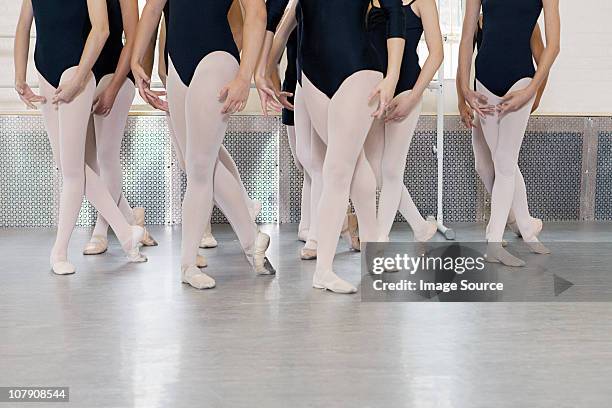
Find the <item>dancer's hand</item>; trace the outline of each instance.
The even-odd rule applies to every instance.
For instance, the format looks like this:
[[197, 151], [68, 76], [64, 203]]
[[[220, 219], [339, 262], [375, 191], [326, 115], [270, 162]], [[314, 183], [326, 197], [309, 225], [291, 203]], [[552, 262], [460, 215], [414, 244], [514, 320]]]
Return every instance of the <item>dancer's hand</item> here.
[[504, 114], [510, 112], [514, 112], [520, 109], [524, 106], [530, 101], [534, 98], [535, 94], [531, 87], [527, 87], [527, 88], [511, 92], [506, 95], [502, 98], [502, 102], [496, 107], [498, 112], [501, 114]]
[[150, 89], [151, 81], [149, 77], [142, 66], [137, 63], [133, 63], [131, 67], [135, 82], [140, 95], [143, 100], [156, 109], [169, 112], [168, 102], [160, 98], [166, 95], [166, 91], [154, 91]]
[[219, 101], [224, 103], [221, 113], [224, 114], [232, 114], [244, 110], [249, 96], [250, 86], [250, 82], [251, 81], [237, 75], [237, 77], [224, 87], [223, 87], [219, 93]]
[[116, 97], [117, 97], [119, 90], [116, 86], [109, 85], [95, 98], [93, 104], [92, 109], [92, 113], [105, 117], [109, 115], [114, 105]]
[[470, 107], [483, 119], [486, 115], [493, 115], [495, 112], [495, 106], [488, 104], [488, 98], [482, 94], [468, 88], [463, 91], [464, 93], [465, 100]]
[[19, 96], [22, 101], [30, 109], [35, 109], [39, 108], [35, 105], [38, 103], [46, 103], [46, 98], [42, 96], [35, 94], [27, 83], [23, 82], [19, 82], [15, 84], [15, 89]]
[[370, 104], [377, 96], [379, 99], [379, 106], [377, 110], [371, 115], [379, 119], [382, 118], [387, 110], [387, 107], [394, 97], [397, 82], [388, 77], [386, 77], [375, 87], [371, 94], [369, 98]]
[[276, 93], [270, 79], [264, 76], [260, 76], [256, 75], [255, 80], [256, 87], [258, 92], [264, 116], [268, 116], [270, 112], [274, 113], [278, 113], [282, 109], [282, 105], [276, 100]]
[[56, 90], [54, 95], [52, 99], [52, 103], [56, 105], [63, 103], [68, 103], [72, 102], [77, 95], [81, 93], [84, 87], [84, 82], [79, 81], [75, 78], [71, 78], [71, 79], [60, 85]]
[[474, 125], [473, 126], [474, 118], [474, 113], [470, 106], [464, 101], [460, 103], [458, 107], [461, 121], [468, 129], [471, 129]]
[[392, 100], [388, 106], [385, 117], [385, 122], [389, 122], [393, 121], [398, 122], [403, 121], [416, 107], [419, 103], [421, 98], [417, 97], [413, 92], [399, 95]]
[[293, 96], [293, 93], [287, 92], [282, 90], [281, 80], [279, 74], [278, 65], [269, 68], [267, 72], [269, 73], [270, 77], [270, 82], [276, 95], [276, 100], [281, 104], [283, 108], [294, 111], [294, 105], [288, 99]]

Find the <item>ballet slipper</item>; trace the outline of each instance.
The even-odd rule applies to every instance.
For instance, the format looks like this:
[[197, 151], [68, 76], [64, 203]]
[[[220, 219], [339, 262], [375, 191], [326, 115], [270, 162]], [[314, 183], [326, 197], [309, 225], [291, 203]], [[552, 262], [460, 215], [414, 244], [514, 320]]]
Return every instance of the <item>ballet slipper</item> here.
[[352, 294], [357, 292], [357, 288], [348, 282], [341, 279], [336, 274], [332, 272], [326, 273], [315, 273], [313, 280], [313, 287], [317, 289], [329, 290], [335, 293], [344, 294]]
[[146, 247], [149, 247], [158, 246], [157, 242], [152, 236], [148, 230], [149, 229], [144, 228], [145, 232], [142, 241], [141, 239], [141, 244]]
[[487, 247], [487, 252], [484, 256], [485, 260], [490, 263], [500, 263], [506, 266], [515, 267], [523, 267], [527, 264], [522, 260], [503, 249], [500, 243], [495, 244], [489, 243]]
[[250, 206], [249, 207], [249, 212], [253, 221], [255, 221], [262, 209], [262, 203], [256, 200], [251, 200], [252, 205]]
[[134, 219], [134, 225], [138, 226], [143, 227], [145, 231], [141, 244], [146, 247], [150, 247], [159, 245], [156, 241], [145, 227], [144, 227], [145, 223], [145, 209], [141, 207], [134, 207], [132, 211]]
[[50, 262], [51, 263], [51, 267], [54, 274], [59, 275], [68, 275], [75, 274], [76, 270], [75, 266], [69, 262], [64, 260], [65, 261], [54, 261], [52, 258]]
[[140, 263], [147, 262], [148, 258], [144, 254], [140, 253], [141, 240], [143, 239], [145, 232], [144, 228], [136, 225], [131, 227], [132, 231], [132, 237], [129, 243], [122, 243], [123, 248], [129, 261], [133, 263]]
[[99, 255], [107, 252], [108, 248], [108, 241], [107, 237], [99, 235], [93, 235], [90, 240], [85, 247], [83, 251], [83, 255]]
[[199, 247], [205, 249], [216, 248], [218, 245], [218, 243], [212, 234], [213, 233], [205, 233], [201, 240]]
[[341, 235], [345, 240], [350, 249], [358, 252], [361, 250], [360, 245], [359, 233], [358, 226], [358, 220], [356, 215], [352, 213], [346, 215]]
[[196, 266], [199, 268], [205, 268], [208, 266], [207, 261], [205, 257], [201, 255], [197, 255], [196, 262]]
[[300, 258], [303, 260], [315, 260], [317, 257], [317, 250], [315, 249], [307, 248], [305, 247], [301, 249]]
[[422, 229], [413, 231], [414, 239], [417, 242], [426, 242], [430, 240], [436, 233], [438, 229], [436, 220], [427, 220], [425, 225]]
[[197, 266], [182, 266], [182, 282], [191, 286], [196, 289], [202, 290], [205, 289], [210, 289], [215, 287], [216, 283], [214, 279], [201, 271]]
[[298, 240], [305, 243], [307, 242], [307, 239], [309, 231], [307, 230], [299, 230], [298, 233]]
[[550, 249], [549, 249], [536, 238], [532, 238], [534, 239], [531, 241], [524, 240], [526, 241], [524, 241], [532, 253], [542, 255], [546, 255], [551, 254], [551, 253]]
[[266, 251], [269, 247], [270, 242], [270, 238], [266, 233], [258, 232], [252, 251], [246, 255], [253, 268], [254, 272], [258, 275], [272, 275], [276, 274], [276, 271], [266, 256]]

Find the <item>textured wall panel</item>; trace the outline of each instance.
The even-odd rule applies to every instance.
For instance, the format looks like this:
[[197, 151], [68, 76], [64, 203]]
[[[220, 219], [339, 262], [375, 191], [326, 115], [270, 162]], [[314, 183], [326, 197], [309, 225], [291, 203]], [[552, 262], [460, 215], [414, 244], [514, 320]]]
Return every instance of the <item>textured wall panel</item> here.
[[[521, 152], [520, 163], [526, 182], [532, 215], [549, 220], [580, 220], [580, 201], [594, 200], [596, 219], [612, 219], [612, 209], [609, 198], [612, 194], [612, 121], [585, 118], [537, 117], [531, 120]], [[58, 208], [59, 178], [52, 162], [49, 146], [40, 116], [0, 116], [0, 205], [0, 226], [55, 226]], [[263, 204], [259, 222], [299, 222], [302, 176], [294, 165], [285, 130], [277, 117], [238, 116], [231, 119], [225, 144], [234, 157], [249, 195]], [[122, 148], [122, 164], [124, 168], [124, 192], [131, 204], [147, 207], [147, 222], [151, 224], [173, 224], [181, 222], [180, 206], [187, 182], [172, 153], [165, 118], [160, 116], [132, 116], [129, 120]], [[446, 221], [481, 221], [488, 217], [488, 196], [475, 173], [470, 132], [463, 128], [455, 116], [445, 119], [444, 204]], [[409, 154], [404, 179], [422, 215], [436, 214], [436, 196], [435, 117], [423, 116], [419, 122]], [[584, 141], [595, 122], [598, 136], [596, 193], [585, 199], [584, 186]], [[95, 211], [85, 203], [79, 218], [80, 225], [89, 225], [95, 220]], [[212, 222], [227, 222], [222, 214], [215, 209]]]
[[597, 176], [596, 185], [595, 208], [595, 220], [612, 220], [612, 135], [612, 131], [608, 131], [599, 133], [599, 142], [597, 156]]
[[[23, 227], [54, 226], [57, 220], [61, 179], [54, 168], [50, 147], [41, 116], [0, 116], [0, 188], [0, 226]], [[121, 160], [124, 176], [124, 194], [132, 206], [144, 206], [147, 210], [147, 224], [177, 224], [181, 222], [181, 204], [186, 186], [186, 179], [173, 154], [165, 116], [130, 116], [121, 149]], [[278, 118], [267, 118], [255, 116], [236, 116], [230, 121], [225, 144], [237, 163], [244, 183], [250, 196], [263, 204], [258, 221], [268, 223], [278, 222], [278, 135], [280, 127]], [[85, 200], [78, 219], [78, 225], [92, 225], [97, 215], [95, 209]], [[213, 222], [228, 222], [216, 208], [213, 214]]]

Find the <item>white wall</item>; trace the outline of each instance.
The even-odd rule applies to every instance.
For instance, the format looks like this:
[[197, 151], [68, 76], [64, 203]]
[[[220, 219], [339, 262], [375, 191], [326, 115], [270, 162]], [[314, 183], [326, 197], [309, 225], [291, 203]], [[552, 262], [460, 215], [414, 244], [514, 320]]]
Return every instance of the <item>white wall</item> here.
[[[610, 42], [612, 38], [612, 3], [607, 0], [583, 0], [577, 1], [561, 0], [562, 34], [562, 51], [553, 69], [548, 87], [540, 109], [539, 113], [584, 114], [612, 114], [612, 46]], [[12, 57], [12, 39], [8, 37], [13, 35], [21, 1], [17, 0], [0, 0], [0, 87], [13, 84]], [[0, 111], [23, 109], [11, 89], [0, 89]], [[452, 113], [456, 112], [456, 99], [453, 81], [447, 81], [447, 90], [445, 101], [447, 112]], [[435, 98], [431, 95], [426, 95], [425, 112], [435, 111]], [[248, 110], [253, 113], [258, 111], [256, 93], [253, 92]], [[30, 75], [31, 82], [35, 83], [35, 75]]]

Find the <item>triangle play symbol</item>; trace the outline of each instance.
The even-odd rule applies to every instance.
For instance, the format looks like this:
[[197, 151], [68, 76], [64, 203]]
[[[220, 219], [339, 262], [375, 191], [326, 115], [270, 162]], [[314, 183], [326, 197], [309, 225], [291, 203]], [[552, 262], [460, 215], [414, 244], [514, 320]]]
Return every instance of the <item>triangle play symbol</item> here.
[[554, 278], [554, 290], [555, 296], [558, 296], [574, 285], [573, 283], [554, 274], [553, 276]]

